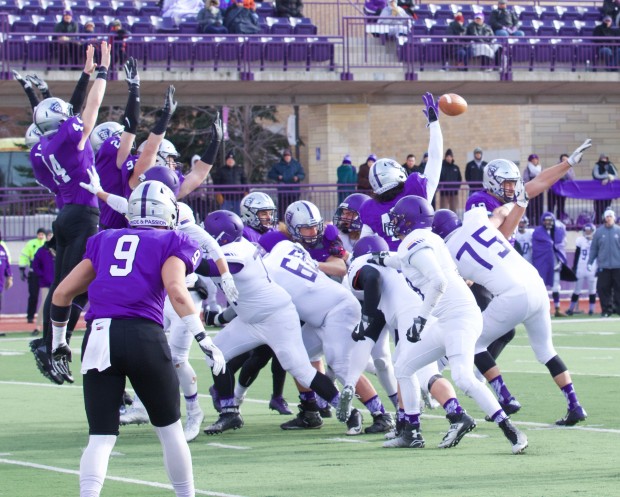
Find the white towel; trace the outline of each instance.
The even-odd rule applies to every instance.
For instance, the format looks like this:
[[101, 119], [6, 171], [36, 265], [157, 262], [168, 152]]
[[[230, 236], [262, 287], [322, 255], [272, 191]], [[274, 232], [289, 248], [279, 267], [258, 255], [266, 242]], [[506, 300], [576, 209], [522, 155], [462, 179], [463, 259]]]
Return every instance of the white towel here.
[[95, 369], [99, 371], [103, 371], [111, 366], [110, 357], [109, 330], [111, 322], [109, 317], [104, 319], [97, 319], [92, 322], [91, 330], [82, 362], [81, 373], [85, 374], [88, 370]]

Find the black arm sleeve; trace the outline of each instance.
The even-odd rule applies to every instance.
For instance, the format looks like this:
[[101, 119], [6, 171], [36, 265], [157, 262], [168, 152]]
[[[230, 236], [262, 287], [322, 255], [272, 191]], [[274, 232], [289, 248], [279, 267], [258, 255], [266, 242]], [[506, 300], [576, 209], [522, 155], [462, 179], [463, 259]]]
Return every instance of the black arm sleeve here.
[[196, 268], [194, 272], [199, 275], [208, 277], [211, 276], [211, 269], [208, 260], [209, 259], [203, 258], [200, 263]]
[[140, 116], [140, 87], [137, 85], [131, 85], [123, 119], [123, 124], [127, 133], [136, 134]]
[[354, 276], [353, 287], [356, 289], [364, 291], [364, 300], [362, 306], [362, 313], [370, 318], [375, 316], [379, 312], [378, 307], [381, 296], [381, 291], [380, 287], [381, 281], [381, 275], [377, 268], [375, 268], [370, 265], [366, 265]]
[[90, 75], [84, 72], [82, 72], [69, 102], [72, 106], [74, 115], [80, 114], [85, 100], [88, 87], [88, 84], [90, 80]]
[[580, 255], [581, 249], [580, 247], [576, 247], [574, 258], [573, 262], [572, 267], [573, 272], [576, 273], [577, 269], [578, 262]]
[[24, 88], [24, 90], [28, 98], [31, 105], [33, 112], [39, 101], [33, 88], [31, 87], [29, 88]]

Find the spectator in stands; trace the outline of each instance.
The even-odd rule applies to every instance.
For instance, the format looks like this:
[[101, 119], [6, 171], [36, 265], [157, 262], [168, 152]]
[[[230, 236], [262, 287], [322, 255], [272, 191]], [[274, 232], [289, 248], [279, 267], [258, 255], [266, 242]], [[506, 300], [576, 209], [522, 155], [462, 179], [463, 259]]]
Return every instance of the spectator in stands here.
[[19, 259], [19, 267], [21, 275], [21, 281], [28, 281], [27, 323], [33, 323], [39, 297], [39, 280], [37, 274], [32, 269], [32, 265], [36, 252], [42, 247], [46, 240], [46, 230], [42, 227], [37, 230], [36, 237], [28, 241], [21, 252]]
[[610, 16], [612, 20], [612, 25], [616, 27], [620, 27], [620, 0], [604, 0], [603, 5], [600, 9], [602, 16]]
[[418, 18], [417, 13], [416, 15], [414, 6], [415, 4], [414, 0], [398, 0], [397, 5], [403, 9], [407, 14], [417, 20]]
[[608, 15], [603, 18], [602, 23], [595, 27], [593, 31], [593, 37], [601, 38], [594, 41], [600, 44], [611, 43], [615, 43], [614, 45], [603, 45], [598, 48], [598, 54], [603, 63], [608, 71], [618, 71], [618, 64], [620, 61], [620, 47], [617, 43], [620, 42], [619, 39], [613, 40], [613, 38], [620, 38], [620, 31], [618, 28], [612, 27], [612, 18]]
[[370, 168], [376, 161], [378, 157], [374, 154], [370, 154], [365, 162], [359, 166], [358, 170], [357, 191], [361, 193], [369, 194], [372, 193], [372, 188], [369, 181], [369, 174]]
[[112, 47], [114, 58], [114, 64], [123, 65], [127, 59], [126, 52], [126, 38], [131, 34], [127, 30], [123, 28], [122, 22], [118, 19], [116, 19], [111, 22], [109, 29], [110, 29], [109, 43]]
[[207, 0], [204, 7], [199, 11], [197, 16], [198, 28], [198, 33], [213, 34], [228, 34], [228, 29], [223, 24], [223, 16], [219, 7], [220, 3], [219, 0]]
[[408, 154], [406, 158], [406, 162], [402, 164], [403, 167], [407, 173], [408, 176], [414, 172], [416, 172], [416, 163], [415, 165], [416, 158], [414, 154]]
[[[59, 64], [62, 66], [68, 65], [72, 67], [77, 65], [78, 59], [79, 45], [77, 37], [63, 36], [57, 36], [58, 43]], [[79, 29], [78, 24], [73, 19], [73, 15], [71, 10], [65, 10], [63, 13], [62, 20], [54, 26], [54, 33], [63, 34], [71, 34], [78, 33]], [[61, 67], [61, 69], [67, 69], [65, 67]]]
[[303, 17], [303, 5], [302, 0], [276, 0], [275, 4], [276, 8], [276, 17], [292, 17], [299, 18]]
[[596, 261], [598, 266], [597, 277], [597, 290], [602, 310], [602, 317], [610, 317], [614, 312], [620, 314], [620, 227], [615, 224], [616, 216], [613, 210], [609, 209], [604, 212], [604, 224], [597, 229], [594, 235], [588, 260], [588, 268]]
[[[558, 219], [565, 223], [568, 216], [565, 209], [566, 197], [556, 194], [551, 188], [548, 192], [548, 210], [553, 213], [556, 217]], [[574, 181], [576, 178], [572, 168], [558, 181]], [[564, 161], [569, 157], [567, 153], [560, 154], [560, 162]]]
[[454, 163], [453, 153], [451, 149], [447, 149], [442, 163], [439, 184], [441, 185], [440, 190], [440, 202], [441, 208], [451, 209], [454, 212], [458, 212], [459, 208], [458, 202], [459, 198], [460, 184], [462, 177], [460, 169], [458, 165]]
[[465, 179], [468, 183], [470, 195], [478, 191], [483, 189], [483, 176], [484, 168], [487, 164], [487, 162], [482, 160], [483, 153], [482, 148], [476, 147], [473, 152], [474, 158], [466, 164]]
[[231, 150], [226, 155], [224, 166], [219, 168], [213, 172], [212, 176], [214, 185], [235, 185], [228, 188], [215, 188], [216, 193], [221, 193], [223, 196], [223, 202], [219, 209], [229, 210], [240, 216], [240, 202], [244, 194], [240, 189], [243, 187], [237, 186], [247, 184], [245, 172], [243, 167], [236, 164], [234, 154]]
[[348, 153], [343, 159], [341, 164], [337, 169], [337, 176], [338, 204], [340, 205], [346, 197], [355, 192], [355, 186], [357, 182], [357, 173], [356, 168], [352, 165], [350, 156]]
[[[609, 156], [605, 153], [601, 153], [598, 162], [594, 165], [592, 173], [593, 179], [600, 181], [603, 186], [616, 179], [617, 173], [617, 169], [613, 163], [609, 161]], [[604, 221], [603, 214], [610, 201], [608, 200], [594, 200], [595, 222], [599, 223]]]
[[497, 46], [492, 43], [494, 34], [490, 26], [484, 22], [484, 14], [479, 12], [474, 15], [474, 21], [467, 26], [466, 35], [476, 38], [472, 40], [471, 50], [472, 64], [481, 67], [486, 67], [488, 71], [493, 62]]
[[454, 20], [449, 25], [447, 31], [447, 35], [450, 36], [449, 41], [452, 45], [450, 53], [450, 58], [457, 67], [461, 67], [466, 65], [467, 57], [467, 47], [463, 41], [464, 40], [458, 40], [458, 37], [464, 36], [466, 32], [466, 28], [464, 25], [465, 20], [463, 13], [459, 11], [455, 15]]
[[32, 262], [32, 272], [37, 276], [39, 285], [41, 292], [40, 304], [37, 312], [36, 327], [32, 334], [36, 336], [43, 327], [43, 306], [54, 278], [55, 250], [55, 241], [52, 236], [52, 232], [48, 230], [46, 233], [46, 241], [43, 246], [38, 249]]
[[283, 186], [278, 186], [278, 218], [284, 221], [284, 215], [287, 208], [291, 203], [300, 199], [299, 184], [305, 177], [305, 172], [300, 162], [292, 158], [291, 150], [285, 149], [283, 153], [283, 157], [281, 161], [273, 165], [268, 174], [268, 178]]
[[229, 33], [236, 34], [258, 34], [260, 31], [258, 20], [258, 15], [250, 10], [244, 7], [244, 0], [236, 0], [226, 11], [224, 18], [224, 26], [228, 29]]
[[387, 6], [387, 0], [365, 0], [364, 5], [364, 11], [365, 15], [370, 16], [379, 16], [384, 8]]
[[428, 159], [428, 152], [423, 153], [423, 158], [420, 164], [415, 167], [413, 172], [416, 172], [420, 174], [424, 174]]
[[[412, 23], [410, 15], [402, 8], [397, 5], [397, 0], [389, 0], [387, 6], [383, 8], [380, 14], [380, 18], [376, 23], [388, 26], [387, 27], [387, 32], [382, 33], [394, 37], [405, 35], [410, 31]], [[403, 21], [395, 18], [400, 18], [407, 19], [407, 21]]]
[[[540, 164], [539, 156], [533, 153], [528, 156], [528, 163], [522, 175], [525, 184], [535, 178], [542, 171], [542, 167]], [[527, 207], [526, 214], [533, 224], [538, 222], [543, 212], [544, 204], [544, 196], [540, 195], [535, 198], [530, 199]]]
[[507, 8], [507, 0], [498, 0], [497, 8], [492, 11], [489, 22], [494, 32], [497, 36], [524, 36], [524, 32], [518, 29], [520, 24], [518, 16], [514, 10]]
[[11, 288], [13, 284], [13, 278], [12, 274], [11, 265], [10, 253], [6, 245], [2, 240], [2, 235], [0, 232], [0, 314], [2, 309], [2, 299], [4, 290], [7, 290]]

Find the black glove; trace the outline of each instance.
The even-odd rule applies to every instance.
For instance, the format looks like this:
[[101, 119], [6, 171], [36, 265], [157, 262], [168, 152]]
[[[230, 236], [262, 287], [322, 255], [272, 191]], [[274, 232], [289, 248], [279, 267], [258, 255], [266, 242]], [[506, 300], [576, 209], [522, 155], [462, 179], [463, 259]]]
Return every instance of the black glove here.
[[356, 342], [360, 341], [365, 340], [365, 332], [369, 325], [369, 317], [362, 314], [361, 321], [354, 329], [351, 336], [354, 341]]
[[223, 138], [223, 130], [222, 123], [219, 112], [218, 112], [212, 125], [211, 130], [212, 134], [211, 141], [209, 145], [204, 153], [200, 159], [207, 164], [213, 164], [217, 155], [218, 150]]
[[171, 118], [177, 107], [177, 103], [174, 99], [175, 90], [174, 86], [170, 85], [167, 90], [161, 114], [158, 120], [155, 125], [152, 129], [151, 132], [156, 135], [161, 135], [165, 133], [168, 127], [169, 122]]
[[385, 263], [385, 259], [391, 256], [389, 251], [381, 251], [379, 252], [372, 252], [371, 254], [371, 258], [367, 259], [369, 263], [381, 266], [386, 267]]
[[132, 86], [140, 86], [140, 78], [138, 73], [136, 60], [132, 57], [129, 57], [124, 66], [125, 74], [125, 78], [130, 90]]
[[406, 336], [407, 340], [413, 343], [420, 341], [422, 332], [427, 321], [424, 317], [418, 316], [414, 321], [413, 325], [407, 330]]
[[26, 281], [27, 279], [28, 271], [26, 267], [21, 267], [19, 268], [20, 272], [20, 278], [22, 281]]
[[52, 356], [54, 361], [61, 362], [64, 360], [67, 362], [71, 362], [72, 358], [72, 351], [67, 343], [61, 343], [57, 348], [52, 351]]

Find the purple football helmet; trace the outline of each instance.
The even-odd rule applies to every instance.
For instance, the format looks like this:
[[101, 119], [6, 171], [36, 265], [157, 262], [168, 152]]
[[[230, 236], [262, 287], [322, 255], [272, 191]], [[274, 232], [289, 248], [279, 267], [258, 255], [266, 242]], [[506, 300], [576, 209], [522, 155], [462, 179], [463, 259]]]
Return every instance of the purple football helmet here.
[[[370, 198], [368, 195], [360, 193], [353, 193], [345, 198], [339, 205], [333, 217], [333, 223], [342, 233], [357, 232], [361, 231], [362, 227], [362, 223], [360, 217], [360, 210], [363, 203]], [[345, 211], [351, 211], [354, 215], [352, 216]]]
[[456, 229], [462, 226], [462, 222], [454, 212], [448, 209], [441, 209], [435, 212], [432, 224], [432, 231], [443, 239], [444, 239]]
[[424, 229], [431, 228], [434, 215], [434, 211], [430, 203], [424, 198], [414, 195], [410, 195], [400, 199], [392, 209], [388, 213], [390, 220], [384, 228], [385, 231], [388, 236], [405, 236], [416, 229]]
[[222, 210], [217, 210], [208, 214], [204, 221], [204, 228], [217, 242], [221, 246], [240, 240], [242, 237], [244, 225], [238, 215], [230, 211]]
[[258, 243], [266, 252], [270, 252], [279, 242], [289, 239], [284, 234], [277, 230], [273, 230], [267, 232], [258, 239]]
[[588, 223], [584, 225], [583, 230], [584, 236], [588, 239], [592, 239], [593, 235], [596, 230], [596, 226], [592, 223]]
[[140, 177], [140, 181], [156, 180], [162, 182], [171, 189], [176, 197], [178, 195], [180, 188], [180, 183], [179, 178], [176, 173], [166, 166], [152, 166], [143, 173]]
[[389, 247], [386, 241], [381, 237], [377, 235], [372, 235], [370, 236], [366, 236], [358, 240], [353, 249], [353, 257], [356, 258], [366, 254], [376, 252], [389, 251]]

